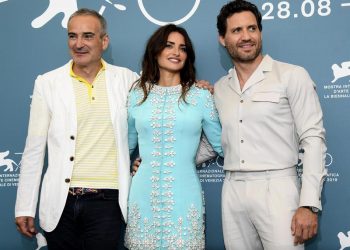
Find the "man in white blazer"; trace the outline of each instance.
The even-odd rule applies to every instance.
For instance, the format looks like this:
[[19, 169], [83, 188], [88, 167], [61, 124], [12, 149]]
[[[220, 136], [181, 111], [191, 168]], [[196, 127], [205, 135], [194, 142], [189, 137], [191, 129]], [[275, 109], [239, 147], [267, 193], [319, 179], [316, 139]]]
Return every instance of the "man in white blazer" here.
[[[220, 44], [225, 47], [235, 67], [215, 84], [215, 101], [222, 126], [222, 142], [225, 158], [224, 167], [226, 175], [222, 191], [222, 216], [224, 239], [226, 249], [245, 250], [275, 250], [304, 249], [304, 242], [316, 235], [318, 224], [318, 210], [321, 210], [321, 190], [326, 175], [325, 166], [325, 133], [322, 120], [322, 112], [314, 84], [306, 70], [301, 67], [273, 60], [269, 55], [262, 56], [262, 15], [254, 4], [243, 0], [234, 0], [223, 6], [217, 18]], [[303, 171], [301, 188], [297, 176], [296, 167], [298, 160], [299, 147], [303, 148]]]
[[106, 20], [94, 10], [80, 9], [71, 16], [68, 23], [68, 44], [72, 60], [60, 68], [39, 76], [36, 80], [32, 100], [27, 140], [23, 155], [15, 211], [17, 229], [23, 234], [31, 237], [37, 233], [34, 223], [46, 147], [48, 151], [48, 166], [42, 183], [39, 212], [40, 224], [45, 233], [49, 249], [116, 249], [118, 243], [120, 223], [127, 220], [127, 200], [130, 180], [129, 155], [127, 140], [127, 125], [126, 102], [129, 87], [138, 78], [137, 74], [127, 69], [111, 65], [102, 60], [102, 54], [108, 47], [109, 39], [106, 29]]

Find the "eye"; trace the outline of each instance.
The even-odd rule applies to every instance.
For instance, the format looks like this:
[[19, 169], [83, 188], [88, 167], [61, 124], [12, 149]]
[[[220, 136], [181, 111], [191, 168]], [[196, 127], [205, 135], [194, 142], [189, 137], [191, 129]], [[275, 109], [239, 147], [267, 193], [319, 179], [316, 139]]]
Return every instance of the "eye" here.
[[68, 39], [72, 40], [76, 38], [76, 35], [74, 34], [69, 33], [68, 35]]
[[233, 29], [232, 29], [231, 33], [237, 34], [238, 33], [241, 31], [241, 28], [235, 28]]
[[181, 46], [180, 49], [181, 51], [186, 52], [187, 52], [187, 50], [186, 46]]
[[167, 42], [165, 46], [165, 48], [172, 48], [173, 46], [171, 43]]
[[249, 31], [254, 32], [258, 29], [257, 28], [256, 26], [250, 26], [248, 29]]
[[83, 38], [87, 40], [90, 40], [94, 38], [95, 34], [91, 33], [87, 33], [83, 35]]

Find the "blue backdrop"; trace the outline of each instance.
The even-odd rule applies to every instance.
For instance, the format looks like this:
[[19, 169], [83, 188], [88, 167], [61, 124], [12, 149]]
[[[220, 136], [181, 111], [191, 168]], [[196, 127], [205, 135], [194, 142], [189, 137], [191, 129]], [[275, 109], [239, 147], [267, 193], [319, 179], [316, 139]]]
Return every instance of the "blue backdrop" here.
[[[195, 45], [197, 60], [198, 78], [208, 80], [213, 83], [228, 71], [231, 66], [230, 60], [217, 41], [216, 17], [221, 7], [227, 0], [99, 0], [0, 0], [0, 94], [0, 201], [0, 249], [39, 249], [43, 245], [41, 238], [31, 240], [19, 235], [14, 224], [14, 207], [21, 157], [24, 146], [27, 129], [31, 94], [36, 76], [60, 66], [68, 60], [66, 25], [67, 17], [78, 8], [85, 7], [97, 10], [108, 20], [111, 43], [103, 58], [110, 63], [127, 67], [139, 73], [140, 67], [140, 60], [146, 40], [159, 25], [169, 22], [180, 24], [187, 29]], [[350, 190], [348, 181], [350, 174], [350, 132], [350, 117], [347, 112], [350, 99], [350, 31], [349, 27], [350, 7], [350, 0], [254, 0], [263, 15], [263, 51], [275, 59], [303, 66], [308, 70], [316, 84], [324, 114], [324, 122], [327, 132], [327, 164], [329, 171], [323, 194], [323, 211], [320, 217], [320, 227], [318, 236], [307, 244], [307, 249], [350, 249]], [[218, 159], [203, 165], [198, 170], [206, 197], [207, 241], [207, 249], [223, 249], [220, 210], [220, 196], [223, 177], [222, 161]]]

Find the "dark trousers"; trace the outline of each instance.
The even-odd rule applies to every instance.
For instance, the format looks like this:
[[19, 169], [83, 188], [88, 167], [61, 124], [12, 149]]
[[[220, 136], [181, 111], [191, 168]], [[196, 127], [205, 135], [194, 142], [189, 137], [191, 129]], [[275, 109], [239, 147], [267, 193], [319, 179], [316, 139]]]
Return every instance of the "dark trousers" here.
[[114, 190], [104, 189], [101, 193], [93, 194], [86, 194], [79, 196], [74, 196], [69, 193], [63, 213], [57, 226], [52, 232], [45, 232], [45, 236], [47, 241], [49, 250], [99, 250], [118, 249], [118, 244], [120, 236], [120, 228], [122, 223], [122, 216], [118, 201], [118, 190]]

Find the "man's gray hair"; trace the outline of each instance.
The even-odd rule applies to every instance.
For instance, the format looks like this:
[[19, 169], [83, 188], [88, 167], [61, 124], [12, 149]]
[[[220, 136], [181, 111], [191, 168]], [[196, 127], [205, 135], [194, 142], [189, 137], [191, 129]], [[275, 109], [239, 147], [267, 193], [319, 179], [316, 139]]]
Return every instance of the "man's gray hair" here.
[[91, 16], [96, 17], [99, 21], [101, 25], [101, 37], [102, 37], [107, 34], [107, 23], [104, 17], [101, 15], [96, 11], [91, 9], [85, 8], [81, 8], [72, 14], [69, 19], [68, 22], [69, 23], [73, 17], [80, 16]]

